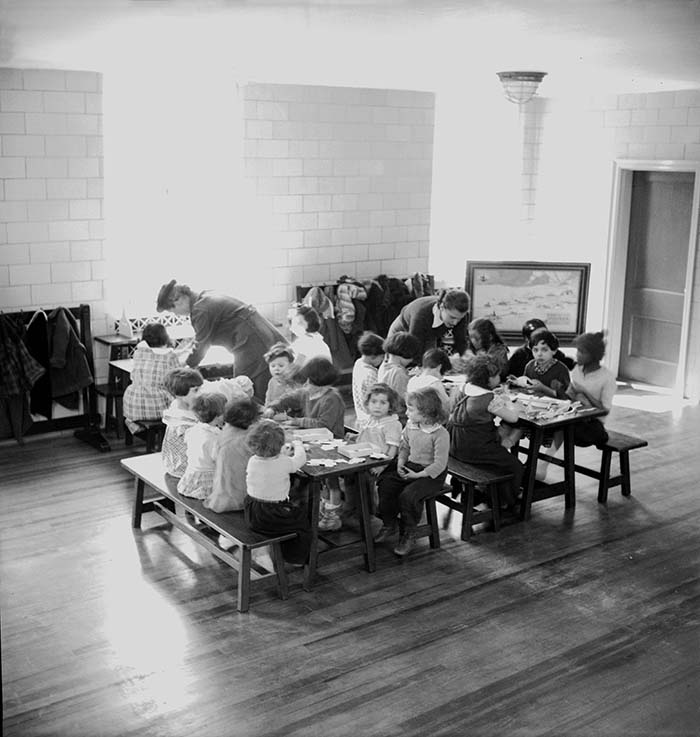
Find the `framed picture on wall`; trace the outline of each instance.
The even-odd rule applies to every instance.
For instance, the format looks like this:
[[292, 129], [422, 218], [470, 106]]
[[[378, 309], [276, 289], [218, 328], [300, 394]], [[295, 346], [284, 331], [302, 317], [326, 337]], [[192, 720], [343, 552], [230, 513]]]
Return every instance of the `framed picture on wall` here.
[[585, 325], [590, 263], [505, 262], [473, 261], [467, 263], [466, 283], [465, 287], [471, 298], [471, 319], [482, 317], [490, 319], [504, 340], [518, 342], [522, 340], [522, 325], [529, 319], [540, 318], [563, 344], [569, 343], [578, 334], [585, 331]]

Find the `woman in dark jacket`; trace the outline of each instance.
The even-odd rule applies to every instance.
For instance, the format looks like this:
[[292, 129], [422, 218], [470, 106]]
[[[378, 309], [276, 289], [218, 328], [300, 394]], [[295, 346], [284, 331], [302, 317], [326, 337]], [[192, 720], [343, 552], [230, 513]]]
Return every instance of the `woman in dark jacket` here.
[[179, 315], [189, 316], [195, 333], [194, 346], [187, 360], [187, 366], [197, 367], [211, 345], [222, 346], [234, 354], [234, 375], [247, 375], [253, 383], [255, 396], [263, 401], [270, 376], [264, 355], [273, 344], [287, 341], [279, 331], [251, 305], [246, 304], [235, 298], [210, 291], [194, 293], [189, 286], [171, 281], [161, 287], [157, 300], [158, 313], [167, 310]]
[[470, 305], [469, 295], [461, 290], [443, 290], [437, 294], [418, 298], [405, 305], [388, 330], [388, 337], [397, 332], [408, 332], [415, 336], [421, 343], [419, 355], [432, 348], [442, 348], [448, 355], [465, 353], [468, 346], [467, 315]]

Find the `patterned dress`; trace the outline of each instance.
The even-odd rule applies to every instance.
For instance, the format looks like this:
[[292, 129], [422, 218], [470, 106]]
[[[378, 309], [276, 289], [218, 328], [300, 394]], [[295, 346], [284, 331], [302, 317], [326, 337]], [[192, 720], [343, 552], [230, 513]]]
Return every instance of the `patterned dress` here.
[[176, 354], [171, 348], [151, 348], [146, 342], [142, 341], [137, 345], [134, 355], [134, 365], [131, 375], [131, 383], [125, 390], [123, 400], [124, 413], [127, 426], [131, 432], [138, 431], [138, 426], [134, 421], [160, 419], [164, 410], [169, 406], [172, 400], [172, 395], [165, 389], [164, 380], [169, 371], [180, 366]]

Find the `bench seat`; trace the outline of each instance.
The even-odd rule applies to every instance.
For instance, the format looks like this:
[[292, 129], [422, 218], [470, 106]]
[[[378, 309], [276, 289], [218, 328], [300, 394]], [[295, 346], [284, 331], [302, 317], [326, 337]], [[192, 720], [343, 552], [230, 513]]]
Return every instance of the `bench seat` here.
[[[629, 455], [631, 450], [648, 446], [648, 442], [642, 438], [607, 429], [608, 439], [604, 445], [596, 446], [601, 452], [601, 462], [598, 470], [577, 464], [574, 467], [576, 472], [599, 481], [597, 501], [603, 504], [607, 502], [609, 488], [616, 486], [621, 486], [621, 494], [626, 497], [631, 496], [631, 481]], [[615, 452], [619, 454], [620, 473], [614, 476], [610, 476], [612, 456]], [[563, 467], [564, 463], [561, 459], [539, 452], [538, 458], [549, 460], [552, 464]], [[519, 448], [520, 452], [527, 452], [523, 448]]]
[[[272, 537], [250, 531], [244, 519], [243, 512], [216, 513], [205, 507], [201, 501], [180, 495], [177, 491], [177, 479], [165, 473], [160, 452], [121, 459], [121, 466], [135, 477], [136, 492], [133, 510], [132, 526], [140, 529], [142, 514], [149, 511], [155, 511], [218, 558], [238, 571], [237, 608], [239, 612], [248, 612], [251, 579], [268, 578], [272, 575], [276, 575], [279, 597], [285, 600], [288, 595], [288, 584], [280, 544], [295, 537], [297, 533], [287, 533]], [[229, 551], [221, 549], [211, 538], [182, 519], [177, 513], [177, 509], [190, 513], [235, 545], [238, 550], [238, 559]], [[259, 574], [251, 568], [251, 550], [270, 545], [275, 570], [274, 574], [264, 575]], [[144, 495], [146, 487], [153, 490], [157, 496], [145, 500]]]
[[[448, 461], [448, 472], [451, 476], [452, 484], [445, 487], [441, 496], [437, 497], [437, 501], [452, 510], [459, 511], [462, 515], [461, 539], [465, 541], [470, 539], [473, 525], [483, 522], [492, 522], [494, 531], [500, 530], [500, 505], [498, 493], [498, 486], [502, 483], [510, 482], [514, 476], [509, 473], [497, 472], [457, 460], [451, 456]], [[490, 499], [490, 509], [483, 511], [474, 510], [476, 485], [486, 490]], [[449, 512], [444, 524], [445, 530], [449, 524]]]
[[127, 426], [125, 429], [125, 444], [129, 446], [133, 445], [133, 437], [141, 437], [146, 443], [146, 453], [151, 454], [160, 451], [165, 431], [165, 424], [160, 420], [139, 420], [134, 422], [139, 426], [138, 430], [132, 433]]

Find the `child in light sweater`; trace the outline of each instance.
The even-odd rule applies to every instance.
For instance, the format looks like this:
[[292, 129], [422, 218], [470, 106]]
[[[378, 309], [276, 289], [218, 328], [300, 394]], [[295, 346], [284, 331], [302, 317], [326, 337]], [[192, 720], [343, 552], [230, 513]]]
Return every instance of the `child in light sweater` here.
[[162, 444], [162, 458], [165, 470], [169, 474], [180, 479], [184, 475], [187, 464], [187, 455], [184, 435], [187, 429], [195, 425], [198, 419], [191, 408], [194, 400], [204, 382], [202, 375], [195, 369], [184, 367], [170, 371], [167, 375], [165, 381], [166, 388], [174, 397], [169, 408], [164, 411], [162, 418], [166, 427]]
[[248, 438], [248, 443], [253, 455], [248, 461], [246, 479], [248, 496], [245, 501], [245, 518], [249, 528], [262, 534], [275, 535], [287, 532], [296, 532], [298, 537], [281, 543], [283, 558], [292, 564], [301, 565], [308, 560], [311, 538], [309, 521], [305, 509], [292, 503], [289, 498], [290, 484], [290, 475], [300, 469], [306, 461], [306, 453], [300, 440], [293, 441], [293, 456], [281, 453], [285, 442], [284, 430], [275, 421], [263, 419], [251, 428]]
[[352, 391], [353, 401], [356, 417], [356, 428], [369, 418], [365, 406], [366, 395], [369, 388], [378, 381], [378, 369], [384, 360], [385, 354], [383, 346], [383, 340], [380, 336], [370, 332], [364, 332], [358, 340], [357, 345], [361, 355], [354, 363], [352, 374]]
[[424, 498], [441, 489], [446, 476], [450, 441], [449, 434], [443, 425], [447, 418], [442, 399], [433, 388], [427, 387], [407, 395], [407, 413], [408, 421], [401, 436], [396, 469], [390, 468], [380, 476], [378, 481], [379, 501], [379, 510], [383, 525], [374, 541], [379, 542], [394, 534], [398, 523], [400, 534], [399, 544], [393, 549], [396, 555], [405, 556], [413, 549], [416, 538], [416, 530], [422, 514], [422, 505]]

